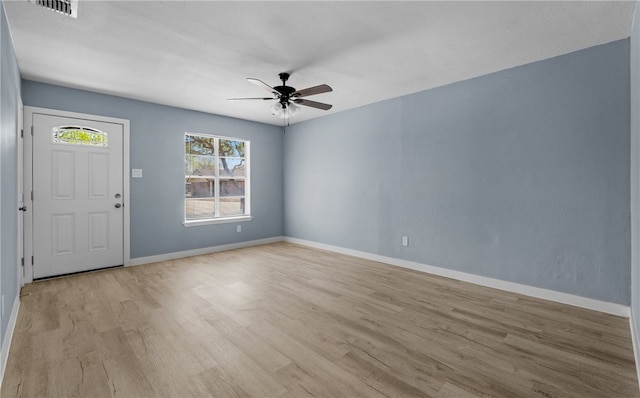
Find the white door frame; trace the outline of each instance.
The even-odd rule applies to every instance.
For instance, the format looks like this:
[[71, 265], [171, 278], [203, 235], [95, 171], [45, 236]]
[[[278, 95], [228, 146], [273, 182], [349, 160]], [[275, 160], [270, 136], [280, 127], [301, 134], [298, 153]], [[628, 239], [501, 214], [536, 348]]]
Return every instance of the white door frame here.
[[[23, 104], [21, 96], [18, 96], [17, 123], [16, 121], [17, 135], [17, 172], [18, 194], [17, 202], [18, 206], [24, 205], [24, 127]], [[17, 284], [19, 290], [24, 284], [24, 226], [24, 212], [18, 210], [18, 215], [17, 260], [18, 273], [17, 271]]]
[[25, 273], [24, 282], [29, 283], [33, 281], [33, 266], [32, 262], [33, 250], [33, 203], [30, 195], [33, 190], [33, 142], [32, 138], [33, 126], [33, 114], [40, 114], [83, 119], [123, 125], [123, 199], [124, 221], [123, 225], [124, 255], [124, 266], [130, 265], [130, 180], [128, 175], [130, 166], [130, 124], [129, 120], [116, 118], [34, 107], [24, 106], [24, 191], [25, 195], [24, 202], [27, 207], [24, 217], [24, 227]]

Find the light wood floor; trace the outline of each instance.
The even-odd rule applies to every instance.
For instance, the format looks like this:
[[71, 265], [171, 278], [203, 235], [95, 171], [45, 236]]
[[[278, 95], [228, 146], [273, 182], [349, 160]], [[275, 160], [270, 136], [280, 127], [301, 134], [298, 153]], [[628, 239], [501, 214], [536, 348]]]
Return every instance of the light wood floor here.
[[225, 397], [545, 397], [640, 397], [627, 319], [512, 294], [355, 258], [284, 243], [256, 247], [134, 267], [108, 270], [34, 283], [25, 287], [1, 395], [5, 397], [179, 397], [202, 396]]

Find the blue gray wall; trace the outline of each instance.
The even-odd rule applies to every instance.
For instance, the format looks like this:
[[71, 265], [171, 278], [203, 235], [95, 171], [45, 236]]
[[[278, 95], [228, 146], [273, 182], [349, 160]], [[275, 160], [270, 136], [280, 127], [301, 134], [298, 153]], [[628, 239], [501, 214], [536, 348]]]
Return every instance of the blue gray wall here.
[[[22, 86], [23, 101], [25, 105], [121, 118], [130, 119], [130, 151], [131, 167], [143, 169], [143, 179], [131, 179], [131, 257], [135, 258], [265, 238], [283, 235], [283, 128], [149, 103], [29, 81], [23, 81]], [[242, 224], [242, 233], [236, 233], [236, 224], [219, 224], [185, 228], [183, 224], [184, 216], [184, 135], [185, 131], [222, 135], [251, 140], [251, 207], [253, 219]]]
[[0, 155], [0, 218], [1, 222], [0, 235], [0, 293], [5, 297], [4, 310], [0, 325], [0, 344], [4, 341], [13, 303], [18, 294], [17, 269], [18, 260], [17, 239], [17, 222], [18, 218], [17, 191], [17, 110], [20, 93], [20, 77], [17, 62], [4, 11], [4, 5], [0, 4], [0, 11]]
[[[626, 305], [630, 302], [630, 254], [629, 43], [626, 39], [539, 62], [294, 125], [285, 134], [285, 235], [309, 240]], [[409, 236], [409, 247], [400, 246], [402, 235]]]
[[631, 191], [631, 305], [632, 318], [635, 323], [634, 330], [640, 332], [640, 8], [637, 1], [635, 5], [633, 24], [630, 40], [630, 104], [631, 164], [631, 179], [630, 183]]

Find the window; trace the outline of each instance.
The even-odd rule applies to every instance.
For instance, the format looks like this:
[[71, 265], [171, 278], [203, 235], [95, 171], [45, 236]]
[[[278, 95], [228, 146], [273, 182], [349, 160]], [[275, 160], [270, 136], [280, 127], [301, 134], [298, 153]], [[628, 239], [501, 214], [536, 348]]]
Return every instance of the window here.
[[199, 224], [217, 222], [232, 221], [250, 218], [249, 193], [249, 141], [233, 138], [189, 133], [185, 133], [185, 224]]
[[108, 147], [108, 133], [95, 129], [87, 127], [71, 126], [61, 126], [59, 127], [54, 127], [52, 133], [52, 142], [58, 144], [83, 145], [87, 145], [97, 147]]

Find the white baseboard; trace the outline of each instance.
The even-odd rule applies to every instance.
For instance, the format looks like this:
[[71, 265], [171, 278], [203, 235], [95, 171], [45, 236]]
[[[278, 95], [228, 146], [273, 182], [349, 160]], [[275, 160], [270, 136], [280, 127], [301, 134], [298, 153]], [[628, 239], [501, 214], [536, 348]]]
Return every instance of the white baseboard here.
[[638, 330], [636, 326], [636, 323], [634, 319], [633, 310], [631, 310], [630, 313], [630, 318], [629, 318], [633, 350], [636, 367], [637, 378], [640, 386], [640, 361], [639, 363], [640, 357], [640, 340], [638, 334]]
[[12, 310], [4, 339], [2, 343], [1, 349], [0, 364], [0, 386], [2, 386], [2, 383], [5, 372], [14, 331], [16, 325], [17, 317], [19, 310], [20, 303], [19, 294], [15, 299], [12, 308]]
[[414, 262], [331, 245], [289, 237], [285, 237], [284, 241], [335, 252], [361, 258], [428, 273], [488, 287], [533, 297], [557, 302], [624, 317], [630, 317], [629, 307], [621, 304], [607, 302], [551, 290], [496, 279]]
[[266, 244], [283, 241], [284, 237], [280, 236], [255, 240], [228, 244], [202, 248], [184, 251], [168, 253], [157, 255], [144, 257], [132, 258], [129, 265], [132, 266], [170, 260], [218, 252]]

